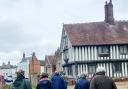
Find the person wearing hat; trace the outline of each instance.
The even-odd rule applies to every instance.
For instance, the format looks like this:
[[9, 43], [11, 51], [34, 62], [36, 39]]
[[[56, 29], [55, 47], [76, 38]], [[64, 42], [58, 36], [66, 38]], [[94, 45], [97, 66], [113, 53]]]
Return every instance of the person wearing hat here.
[[51, 82], [48, 78], [48, 74], [44, 72], [44, 73], [41, 74], [41, 78], [38, 83], [36, 89], [52, 89], [51, 84]]
[[89, 89], [89, 81], [86, 79], [87, 73], [82, 73], [79, 78], [76, 82], [74, 89]]
[[106, 70], [105, 69], [104, 67], [100, 66], [98, 67], [97, 67], [95, 76], [93, 77], [90, 83], [90, 88], [88, 89], [117, 89], [117, 88], [112, 78], [109, 77], [105, 75]]
[[24, 72], [24, 71], [20, 69], [20, 71], [19, 69], [16, 73], [17, 75], [16, 79], [12, 85], [12, 89], [32, 89], [30, 82], [28, 79], [25, 79]]

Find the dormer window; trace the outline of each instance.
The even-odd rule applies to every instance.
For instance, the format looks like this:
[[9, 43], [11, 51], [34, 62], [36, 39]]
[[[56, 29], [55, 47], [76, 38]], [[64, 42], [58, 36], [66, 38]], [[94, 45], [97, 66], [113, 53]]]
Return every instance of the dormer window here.
[[124, 54], [128, 54], [128, 46], [126, 45], [123, 45], [119, 46], [119, 53], [123, 55]]
[[98, 55], [101, 57], [105, 57], [110, 55], [110, 47], [108, 46], [99, 46], [98, 49]]

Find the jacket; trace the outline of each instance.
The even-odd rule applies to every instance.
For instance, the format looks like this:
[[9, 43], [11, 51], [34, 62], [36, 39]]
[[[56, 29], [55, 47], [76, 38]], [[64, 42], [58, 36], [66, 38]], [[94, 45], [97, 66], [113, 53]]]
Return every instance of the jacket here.
[[52, 89], [51, 85], [51, 81], [49, 80], [47, 79], [49, 78], [42, 78], [37, 85], [36, 89]]
[[75, 85], [74, 89], [89, 89], [89, 81], [83, 78], [81, 78], [77, 80]]
[[32, 89], [31, 85], [28, 79], [24, 79], [26, 78], [22, 75], [21, 75], [17, 76], [17, 77], [13, 84], [12, 85], [12, 89]]
[[60, 74], [56, 74], [52, 77], [51, 82], [52, 80], [52, 89], [67, 89], [65, 80], [64, 79]]
[[117, 89], [117, 88], [112, 78], [108, 77], [107, 75], [106, 77], [104, 72], [98, 72], [100, 73], [96, 73], [96, 74], [91, 81], [90, 86], [90, 88], [88, 89]]

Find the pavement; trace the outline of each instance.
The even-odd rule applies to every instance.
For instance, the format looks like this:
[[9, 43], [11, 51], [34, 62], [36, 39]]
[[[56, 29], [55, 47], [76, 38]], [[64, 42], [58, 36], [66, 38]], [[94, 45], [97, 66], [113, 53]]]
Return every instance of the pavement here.
[[[128, 81], [124, 81], [126, 82], [116, 82], [117, 88], [118, 89], [128, 89]], [[74, 85], [70, 85], [69, 87], [68, 85], [68, 89], [74, 89]]]

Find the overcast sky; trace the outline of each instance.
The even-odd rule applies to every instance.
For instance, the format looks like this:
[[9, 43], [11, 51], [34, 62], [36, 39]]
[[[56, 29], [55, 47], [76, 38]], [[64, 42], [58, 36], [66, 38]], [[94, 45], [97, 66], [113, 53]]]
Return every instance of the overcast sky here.
[[[3, 61], [6, 62], [10, 59], [11, 63], [15, 63], [19, 62], [22, 57], [22, 53], [25, 52], [27, 56], [31, 56], [32, 52], [35, 51], [39, 59], [43, 60], [45, 55], [48, 55], [53, 54], [56, 49], [60, 46], [60, 42], [62, 30], [63, 23], [75, 23], [99, 21], [103, 21], [104, 19], [104, 8], [105, 0], [0, 0], [0, 65]], [[116, 20], [128, 20], [128, 0], [113, 0], [114, 8], [114, 16]]]

